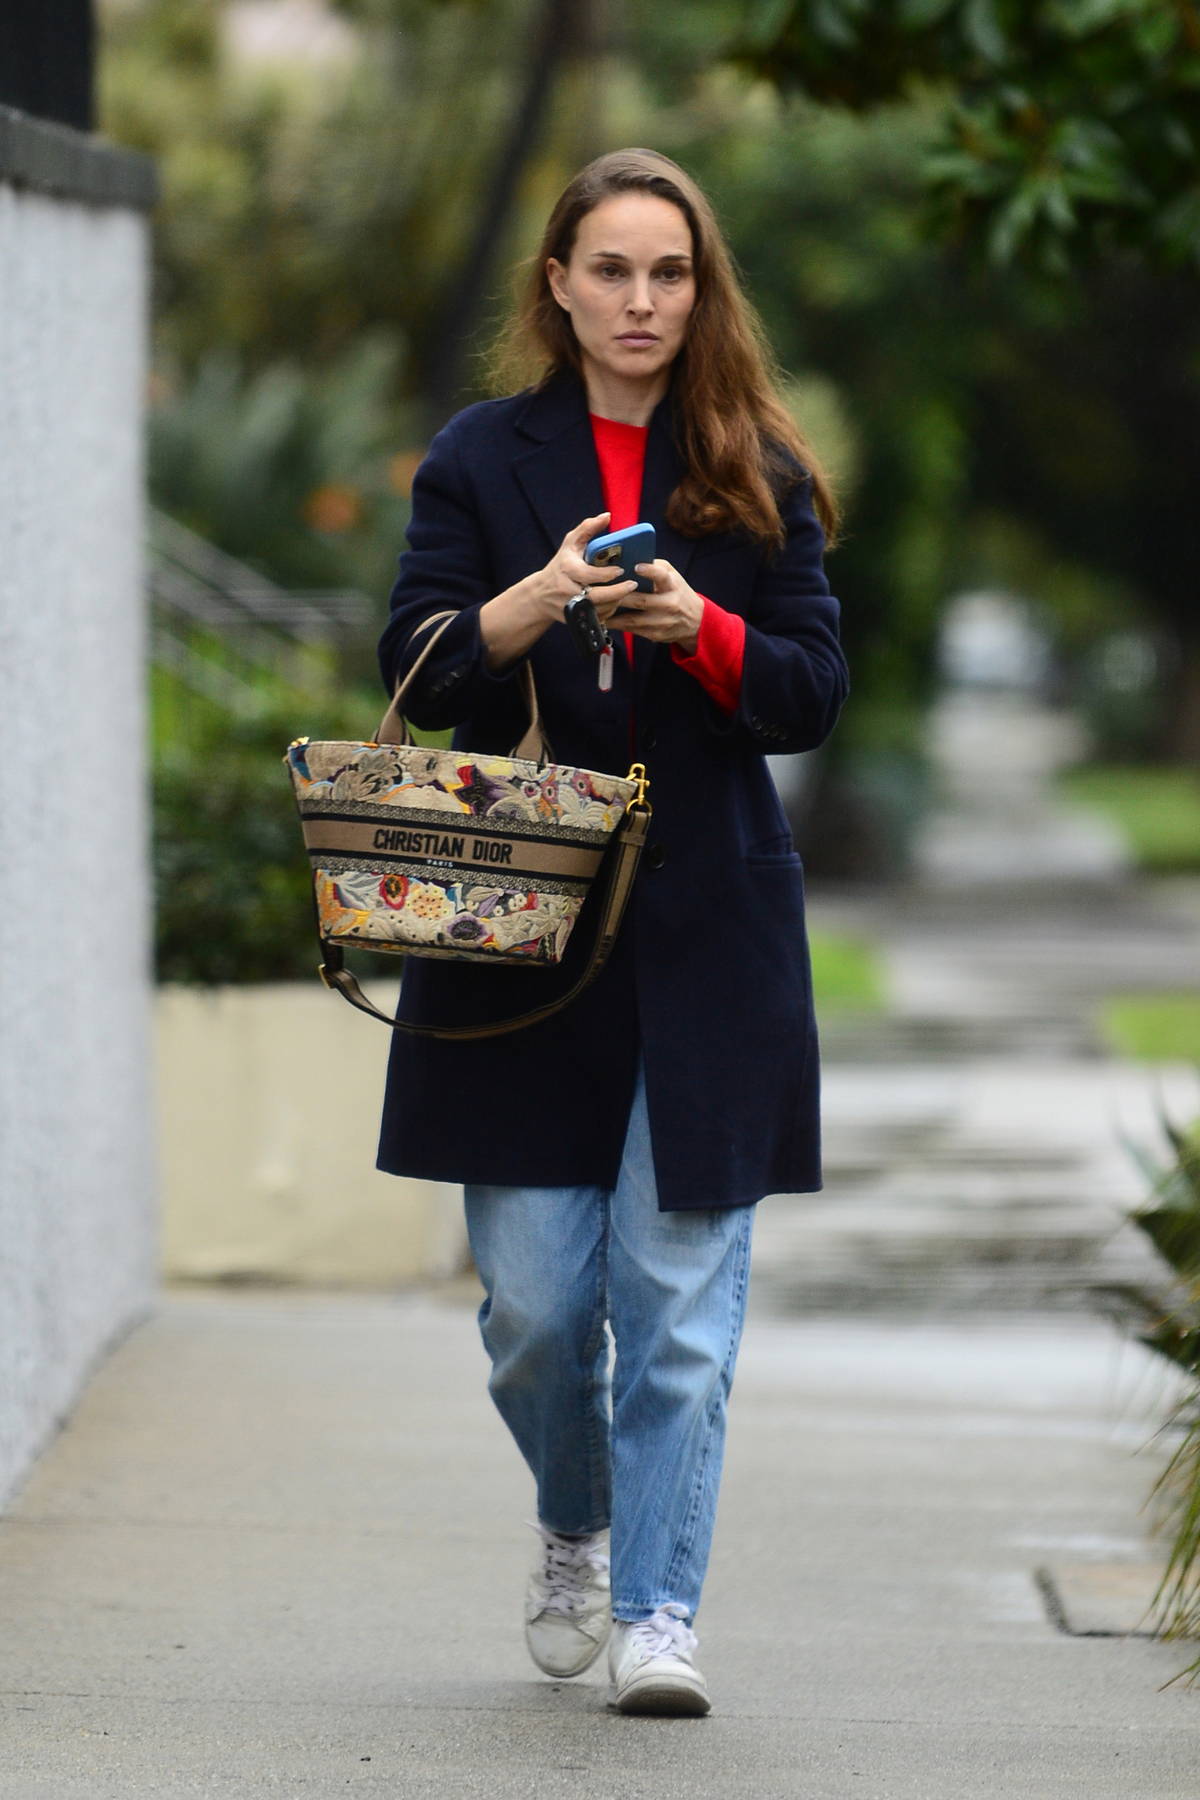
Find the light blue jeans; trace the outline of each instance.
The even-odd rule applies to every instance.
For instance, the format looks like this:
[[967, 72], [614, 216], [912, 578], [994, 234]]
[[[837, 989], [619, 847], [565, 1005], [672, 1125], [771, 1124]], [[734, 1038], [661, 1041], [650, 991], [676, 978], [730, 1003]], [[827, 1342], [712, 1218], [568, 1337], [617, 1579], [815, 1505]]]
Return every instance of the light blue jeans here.
[[[466, 1215], [471, 1247], [486, 1295], [478, 1321], [493, 1366], [488, 1389], [535, 1478], [539, 1521], [564, 1535], [611, 1529], [613, 1613], [620, 1620], [642, 1620], [672, 1600], [696, 1614], [709, 1554], [724, 1447], [726, 1409], [745, 1312], [753, 1208], [664, 1212], [658, 1210], [643, 1076], [639, 1073], [617, 1185], [611, 1190], [589, 1187], [532, 1188], [468, 1185]], [[615, 1352], [610, 1383], [606, 1320], [611, 1328]]]

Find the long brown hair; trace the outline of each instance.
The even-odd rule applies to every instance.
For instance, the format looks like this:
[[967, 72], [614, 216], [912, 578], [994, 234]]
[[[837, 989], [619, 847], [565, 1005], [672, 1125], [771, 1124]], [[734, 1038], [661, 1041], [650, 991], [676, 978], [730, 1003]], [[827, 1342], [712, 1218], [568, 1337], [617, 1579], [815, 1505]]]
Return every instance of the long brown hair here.
[[814, 506], [831, 548], [837, 537], [839, 509], [827, 472], [779, 397], [777, 372], [759, 319], [743, 290], [710, 203], [693, 179], [671, 159], [653, 150], [633, 148], [607, 153], [584, 167], [566, 187], [550, 215], [539, 251], [529, 264], [524, 290], [496, 345], [491, 367], [497, 388], [543, 384], [565, 366], [582, 373], [580, 350], [570, 319], [553, 297], [545, 270], [549, 258], [568, 264], [581, 219], [608, 196], [644, 191], [672, 202], [684, 215], [691, 230], [696, 293], [684, 343], [672, 373], [679, 447], [687, 470], [667, 504], [668, 523], [689, 537], [739, 526], [760, 542], [779, 546], [785, 536], [777, 497], [801, 478], [796, 461], [811, 478]]

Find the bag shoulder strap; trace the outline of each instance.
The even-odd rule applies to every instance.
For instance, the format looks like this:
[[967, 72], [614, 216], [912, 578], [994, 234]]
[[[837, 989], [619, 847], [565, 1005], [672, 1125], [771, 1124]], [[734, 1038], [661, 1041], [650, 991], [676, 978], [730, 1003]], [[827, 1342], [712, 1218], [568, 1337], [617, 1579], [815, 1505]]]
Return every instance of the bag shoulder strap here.
[[319, 971], [322, 981], [356, 1008], [398, 1030], [420, 1036], [449, 1039], [474, 1040], [499, 1036], [541, 1022], [567, 1006], [597, 977], [608, 958], [622, 922], [649, 826], [651, 811], [647, 801], [633, 801], [611, 845], [612, 862], [606, 880], [595, 940], [585, 969], [569, 990], [559, 998], [508, 1020], [489, 1022], [481, 1025], [447, 1027], [417, 1024], [382, 1012], [367, 999], [354, 976], [345, 969], [340, 945], [324, 939], [325, 960]]

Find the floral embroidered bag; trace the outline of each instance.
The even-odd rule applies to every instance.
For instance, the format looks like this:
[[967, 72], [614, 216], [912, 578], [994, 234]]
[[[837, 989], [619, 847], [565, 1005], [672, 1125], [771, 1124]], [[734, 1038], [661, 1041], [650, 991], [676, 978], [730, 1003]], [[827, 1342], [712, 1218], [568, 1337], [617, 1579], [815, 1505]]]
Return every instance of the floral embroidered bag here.
[[[553, 763], [543, 736], [533, 677], [527, 660], [521, 674], [530, 725], [511, 757], [414, 746], [402, 709], [409, 687], [455, 613], [436, 615], [419, 629], [436, 628], [400, 685], [373, 742], [294, 740], [285, 755], [312, 869], [324, 982], [354, 1005], [396, 1028], [441, 1037], [484, 1037], [518, 1029], [564, 1007], [601, 969], [619, 928], [650, 819], [645, 768], [637, 763], [622, 777]], [[477, 1026], [421, 1026], [386, 1016], [368, 1001], [342, 961], [345, 947], [500, 964], [543, 966], [559, 962], [584, 902], [597, 879], [602, 880], [596, 941], [584, 974], [563, 997], [516, 1018]]]

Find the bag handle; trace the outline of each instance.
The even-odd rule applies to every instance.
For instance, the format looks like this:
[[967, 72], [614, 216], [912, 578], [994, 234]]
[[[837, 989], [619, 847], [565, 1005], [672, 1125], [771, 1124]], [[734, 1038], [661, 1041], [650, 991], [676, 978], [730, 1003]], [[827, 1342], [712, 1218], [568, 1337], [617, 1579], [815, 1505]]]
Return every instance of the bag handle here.
[[627, 906], [651, 818], [650, 802], [638, 797], [631, 803], [611, 846], [612, 862], [605, 885], [595, 942], [583, 973], [566, 993], [555, 1000], [510, 1019], [473, 1026], [446, 1027], [416, 1024], [382, 1012], [365, 997], [355, 977], [344, 968], [342, 947], [334, 942], [322, 940], [326, 959], [319, 971], [323, 983], [357, 1008], [391, 1027], [419, 1036], [461, 1040], [484, 1039], [505, 1034], [541, 1022], [567, 1006], [599, 975], [613, 947]]
[[[403, 704], [409, 689], [443, 633], [459, 615], [456, 610], [433, 614], [418, 626], [412, 637], [437, 626], [399, 685], [373, 740], [378, 744], [411, 746], [413, 741], [403, 710]], [[520, 677], [523, 697], [529, 717], [528, 725], [512, 754], [516, 758], [532, 761], [542, 767], [554, 759], [544, 731], [531, 667], [527, 657], [522, 663]]]

